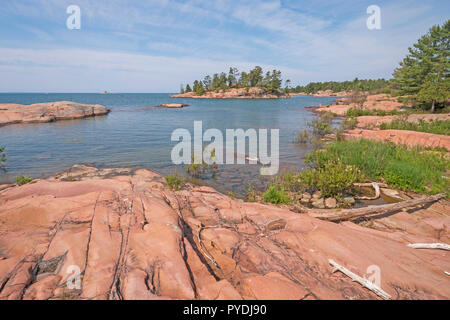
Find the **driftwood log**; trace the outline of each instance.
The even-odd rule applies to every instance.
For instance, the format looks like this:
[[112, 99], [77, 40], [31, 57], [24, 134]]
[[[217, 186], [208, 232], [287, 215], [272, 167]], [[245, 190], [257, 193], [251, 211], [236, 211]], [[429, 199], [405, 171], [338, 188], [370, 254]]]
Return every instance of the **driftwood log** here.
[[374, 182], [371, 183], [355, 183], [354, 186], [359, 187], [373, 187], [373, 188], [375, 192], [375, 196], [371, 197], [367, 196], [363, 196], [355, 197], [355, 199], [360, 200], [375, 200], [381, 197], [380, 189], [380, 185], [378, 183]]
[[386, 300], [390, 300], [391, 296], [387, 293], [384, 291], [374, 283], [368, 280], [357, 275], [346, 268], [338, 264], [334, 261], [330, 259], [329, 258], [329, 263], [334, 267], [333, 272], [339, 271], [348, 276], [351, 280], [356, 282], [360, 284], [364, 287], [368, 289], [376, 294], [382, 298]]
[[437, 249], [446, 250], [450, 251], [450, 245], [442, 243], [416, 243], [414, 244], [408, 244], [409, 247], [417, 249]]
[[388, 212], [392, 212], [437, 201], [441, 199], [446, 197], [446, 194], [438, 194], [436, 195], [428, 196], [417, 199], [413, 199], [391, 204], [387, 204], [354, 209], [349, 209], [338, 211], [333, 212], [315, 213], [312, 212], [308, 213], [309, 216], [323, 220], [331, 221], [335, 222], [339, 221], [343, 221], [354, 220], [362, 217], [366, 217], [370, 216], [383, 214]]

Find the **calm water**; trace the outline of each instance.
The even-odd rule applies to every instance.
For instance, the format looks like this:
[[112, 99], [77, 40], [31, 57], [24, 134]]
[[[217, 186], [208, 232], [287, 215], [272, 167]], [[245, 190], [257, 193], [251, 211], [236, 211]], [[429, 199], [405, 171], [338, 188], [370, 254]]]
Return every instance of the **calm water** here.
[[[170, 174], [176, 170], [183, 171], [182, 167], [173, 166], [170, 159], [171, 151], [176, 142], [171, 142], [171, 132], [178, 128], [187, 128], [192, 134], [194, 121], [203, 121], [203, 129], [216, 128], [225, 133], [225, 129], [274, 128], [280, 129], [280, 167], [298, 169], [303, 167], [303, 158], [308, 152], [307, 146], [301, 146], [293, 143], [297, 131], [305, 129], [307, 122], [312, 120], [313, 115], [303, 107], [330, 103], [334, 98], [300, 96], [289, 99], [267, 100], [173, 99], [167, 94], [0, 94], [0, 103], [12, 103], [27, 104], [57, 101], [72, 101], [88, 104], [100, 104], [113, 109], [108, 116], [82, 120], [60, 122], [45, 124], [13, 125], [0, 128], [0, 146], [6, 147], [7, 161], [7, 173], [0, 173], [0, 183], [12, 181], [17, 174], [29, 175], [35, 178], [44, 178], [78, 163], [88, 163], [100, 167], [144, 167], [152, 169], [163, 174]], [[257, 188], [264, 181], [259, 178], [259, 165], [225, 165], [220, 167], [215, 179], [207, 178], [205, 183], [225, 192], [231, 191], [242, 194], [252, 182]], [[188, 103], [189, 107], [182, 109], [151, 108], [162, 103]]]

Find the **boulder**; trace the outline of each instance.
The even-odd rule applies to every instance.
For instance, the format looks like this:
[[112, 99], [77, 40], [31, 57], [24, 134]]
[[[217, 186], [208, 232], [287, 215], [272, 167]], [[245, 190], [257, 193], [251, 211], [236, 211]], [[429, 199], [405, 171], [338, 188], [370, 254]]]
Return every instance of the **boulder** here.
[[320, 199], [313, 198], [311, 203], [314, 208], [323, 209], [325, 208], [325, 203], [323, 198], [318, 198]]
[[325, 201], [325, 207], [329, 209], [333, 209], [337, 207], [337, 200], [334, 198], [326, 198]]
[[344, 197], [343, 200], [346, 204], [347, 203], [351, 205], [354, 205], [356, 202], [355, 198], [351, 196], [346, 196], [348, 197]]

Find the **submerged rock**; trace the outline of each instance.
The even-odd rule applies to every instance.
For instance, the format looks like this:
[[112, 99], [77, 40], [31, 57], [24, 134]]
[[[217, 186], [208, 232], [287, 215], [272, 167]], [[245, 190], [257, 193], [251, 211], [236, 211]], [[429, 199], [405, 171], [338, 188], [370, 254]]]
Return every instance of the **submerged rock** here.
[[[233, 299], [378, 299], [375, 294], [342, 274], [334, 272], [327, 259], [332, 259], [362, 277], [371, 273], [369, 267], [376, 266], [382, 271], [381, 288], [395, 299], [450, 299], [448, 276], [444, 273], [450, 262], [450, 255], [440, 250], [417, 250], [406, 246], [412, 242], [448, 242], [449, 217], [435, 213], [449, 211], [448, 203], [444, 200], [420, 211], [421, 220], [403, 212], [376, 221], [375, 230], [348, 222], [338, 224], [317, 219], [272, 206], [234, 200], [208, 187], [200, 187], [174, 192], [166, 184], [163, 177], [149, 170], [111, 169], [100, 170], [86, 166], [78, 166], [49, 180], [40, 180], [33, 184], [12, 188], [0, 193], [0, 299]], [[81, 273], [79, 287], [67, 287], [66, 283], [77, 269]]]
[[172, 103], [170, 104], [163, 104], [159, 105], [159, 107], [172, 108], [183, 108], [189, 106], [186, 104], [182, 104]]

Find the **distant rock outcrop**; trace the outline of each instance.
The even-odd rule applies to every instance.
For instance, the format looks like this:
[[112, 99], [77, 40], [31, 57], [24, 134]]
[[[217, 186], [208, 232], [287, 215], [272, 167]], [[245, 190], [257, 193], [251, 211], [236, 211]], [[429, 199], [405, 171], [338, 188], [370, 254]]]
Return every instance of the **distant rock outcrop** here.
[[251, 88], [236, 88], [224, 90], [213, 91], [209, 91], [204, 94], [200, 96], [194, 92], [190, 92], [181, 94], [172, 95], [171, 98], [185, 98], [208, 99], [268, 99], [287, 98], [290, 96], [280, 91], [276, 94], [266, 92], [264, 88], [253, 87]]
[[71, 102], [63, 101], [61, 102], [54, 102], [29, 105], [11, 104], [0, 104], [0, 126], [19, 123], [43, 123], [64, 120], [80, 119], [90, 117], [106, 115], [110, 112], [110, 109], [100, 105], [88, 105]]

